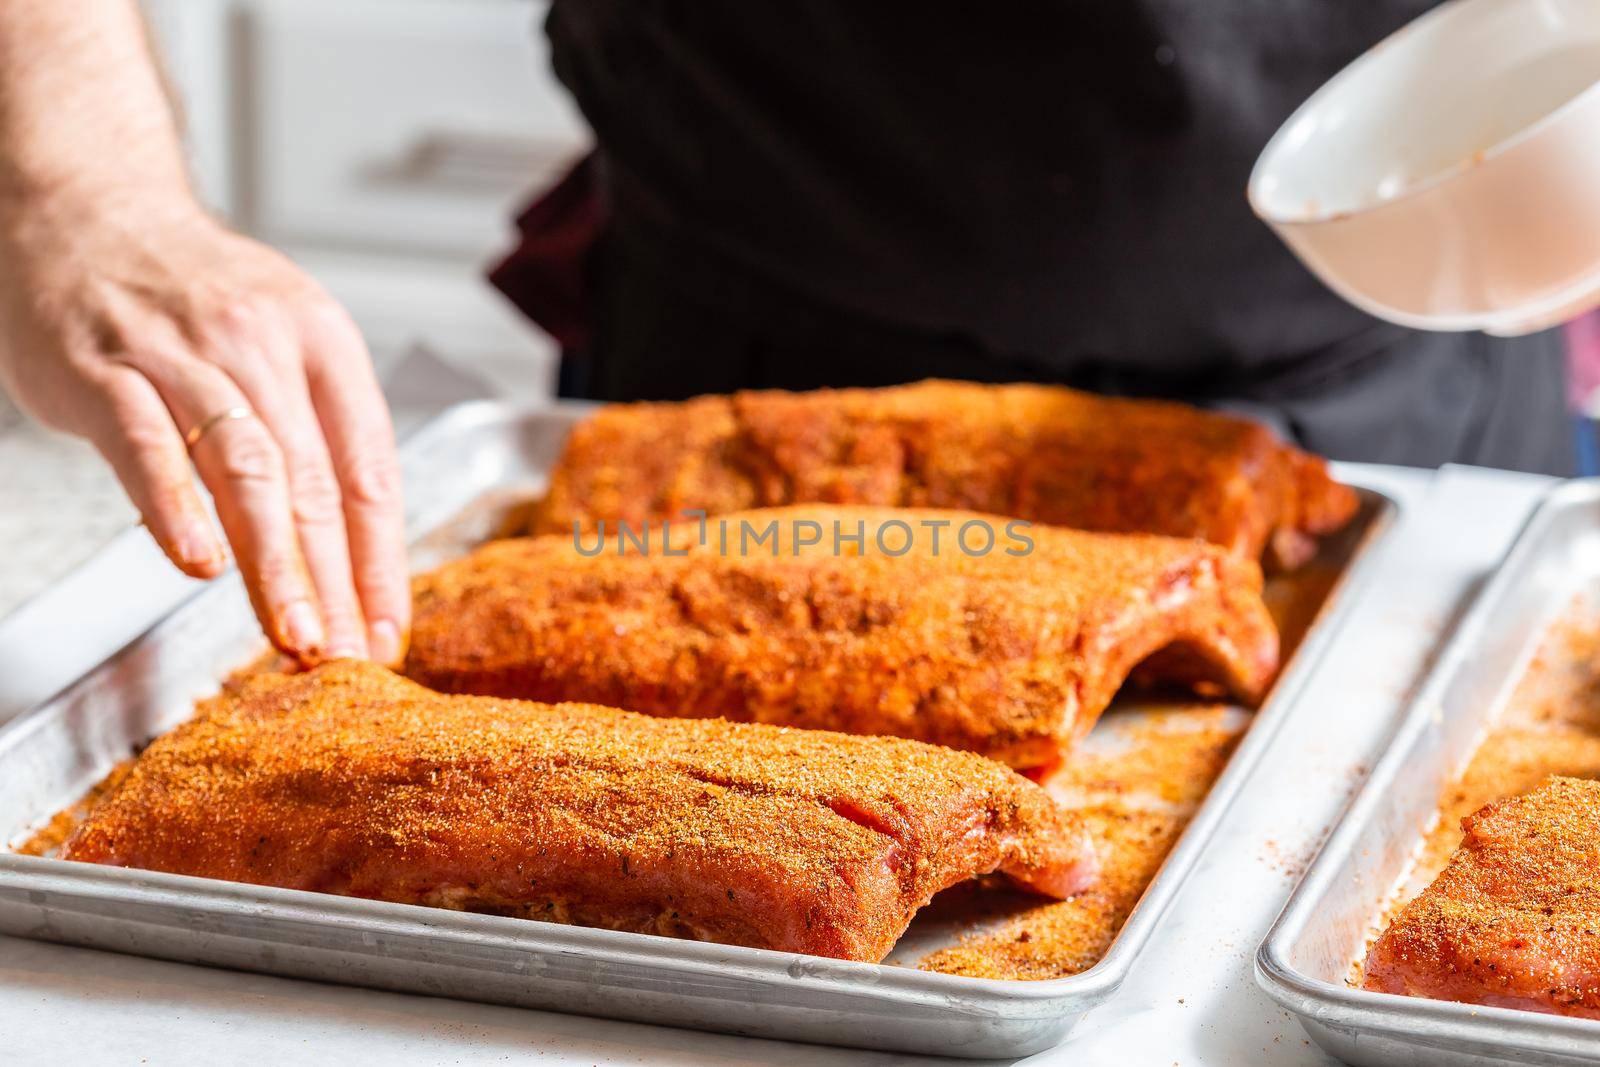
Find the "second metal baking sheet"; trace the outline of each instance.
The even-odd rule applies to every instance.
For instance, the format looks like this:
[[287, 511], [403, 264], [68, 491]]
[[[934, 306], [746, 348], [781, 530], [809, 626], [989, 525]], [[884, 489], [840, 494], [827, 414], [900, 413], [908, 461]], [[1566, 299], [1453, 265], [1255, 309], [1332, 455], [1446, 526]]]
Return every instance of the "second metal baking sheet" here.
[[1321, 1047], [1349, 1063], [1371, 1067], [1487, 1067], [1502, 1064], [1600, 1064], [1600, 1022], [1514, 1010], [1384, 994], [1351, 987], [1347, 981], [1393, 891], [1407, 875], [1447, 785], [1455, 779], [1506, 702], [1548, 627], [1578, 601], [1593, 604], [1600, 593], [1600, 479], [1571, 482], [1551, 492], [1532, 515], [1495, 574], [1475, 599], [1414, 698], [1386, 752], [1292, 895], [1257, 955], [1257, 978], [1270, 996], [1296, 1014]]

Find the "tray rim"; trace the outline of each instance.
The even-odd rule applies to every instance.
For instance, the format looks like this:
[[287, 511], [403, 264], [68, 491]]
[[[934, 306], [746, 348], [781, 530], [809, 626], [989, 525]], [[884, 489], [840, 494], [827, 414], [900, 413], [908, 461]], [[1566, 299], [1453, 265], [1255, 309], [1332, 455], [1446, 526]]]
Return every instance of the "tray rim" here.
[[[109, 902], [127, 898], [117, 882], [147, 881], [184, 896], [196, 908], [208, 900], [240, 901], [263, 911], [345, 911], [348, 904], [371, 905], [380, 918], [418, 930], [450, 928], [461, 936], [501, 933], [524, 951], [597, 951], [587, 944], [567, 945], [567, 941], [596, 942], [602, 957], [696, 970], [738, 964], [746, 977], [783, 978], [804, 983], [851, 983], [843, 992], [871, 989], [940, 1000], [963, 999], [970, 1010], [998, 1004], [1051, 1004], [1070, 996], [1077, 999], [1070, 1010], [1086, 1010], [1108, 999], [1119, 988], [1238, 795], [1294, 709], [1342, 626], [1368, 589], [1378, 561], [1405, 509], [1396, 499], [1358, 477], [1344, 480], [1372, 503], [1372, 513], [1351, 552], [1350, 561], [1331, 586], [1307, 632], [1254, 715], [1253, 722], [1103, 956], [1095, 965], [1077, 974], [1042, 980], [981, 978], [912, 968], [551, 923], [126, 868], [83, 870], [87, 865], [0, 851], [0, 888], [28, 888], [44, 879], [58, 891]], [[574, 420], [602, 405], [563, 399], [531, 404], [479, 398], [452, 405], [415, 428], [399, 443], [403, 459], [435, 439], [485, 426], [543, 416]], [[131, 655], [198, 602], [240, 579], [234, 569], [188, 594], [130, 640], [46, 700], [0, 725], [0, 743], [11, 744], [110, 664]], [[457, 506], [413, 507], [407, 502], [407, 538], [413, 540], [454, 516]]]
[[1382, 754], [1343, 810], [1258, 947], [1253, 968], [1258, 986], [1279, 1004], [1301, 1017], [1324, 1026], [1370, 1031], [1433, 1047], [1478, 1038], [1500, 1047], [1511, 1045], [1534, 1053], [1572, 1053], [1574, 1040], [1593, 1045], [1600, 1059], [1600, 1028], [1597, 1021], [1514, 1008], [1412, 997], [1351, 987], [1299, 972], [1288, 959], [1323, 893], [1376, 815], [1390, 781], [1401, 772], [1421, 734], [1429, 728], [1460, 663], [1467, 659], [1491, 622], [1494, 610], [1540, 545], [1540, 536], [1564, 507], [1600, 503], [1600, 477], [1565, 480], [1544, 492], [1481, 587], [1473, 594], [1431, 666], [1381, 743]]

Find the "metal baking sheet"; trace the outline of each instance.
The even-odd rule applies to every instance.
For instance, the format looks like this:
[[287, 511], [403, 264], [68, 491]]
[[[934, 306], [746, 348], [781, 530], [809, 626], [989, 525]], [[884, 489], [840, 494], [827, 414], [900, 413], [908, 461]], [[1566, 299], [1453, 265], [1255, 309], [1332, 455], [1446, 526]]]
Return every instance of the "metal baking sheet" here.
[[1518, 1010], [1412, 998], [1351, 988], [1345, 982], [1374, 932], [1381, 912], [1415, 860], [1443, 792], [1465, 766], [1508, 699], [1548, 628], [1578, 601], [1593, 603], [1600, 590], [1600, 480], [1569, 481], [1546, 496], [1462, 619], [1404, 715], [1389, 746], [1303, 878], [1258, 952], [1255, 972], [1266, 993], [1298, 1016], [1305, 1029], [1325, 1050], [1354, 1065], [1481, 1067], [1503, 1064], [1600, 1064], [1600, 1023]]
[[[1015, 1056], [1044, 1049], [1060, 1041], [1083, 1014], [1115, 993], [1254, 763], [1289, 713], [1298, 693], [1363, 581], [1373, 546], [1395, 511], [1389, 499], [1364, 489], [1360, 519], [1326, 546], [1319, 563], [1339, 572], [1312, 625], [1218, 779], [1102, 961], [1082, 974], [1040, 982], [960, 977], [891, 964], [867, 964], [230, 883], [10, 854], [0, 856], [0, 932], [159, 957], [338, 982], [777, 1038], [965, 1057]], [[135, 746], [175, 725], [230, 672], [265, 650], [237, 578], [215, 582], [61, 695], [0, 730], [0, 842], [16, 842], [32, 827], [72, 804]], [[525, 411], [481, 401], [452, 409], [412, 438], [402, 450], [414, 564], [428, 567], [492, 532], [492, 499], [538, 492], [581, 405]], [[906, 959], [908, 944], [951, 935], [916, 926], [892, 959]]]

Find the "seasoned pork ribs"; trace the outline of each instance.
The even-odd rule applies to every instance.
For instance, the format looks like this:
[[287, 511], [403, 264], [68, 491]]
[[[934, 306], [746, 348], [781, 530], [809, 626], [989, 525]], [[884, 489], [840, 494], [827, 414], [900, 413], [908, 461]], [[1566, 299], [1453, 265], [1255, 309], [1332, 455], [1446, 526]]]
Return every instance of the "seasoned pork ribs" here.
[[1368, 953], [1364, 981], [1366, 988], [1391, 993], [1600, 1019], [1600, 782], [1553, 776], [1531, 792], [1493, 802], [1463, 820], [1464, 840], [1444, 871], [1396, 916]]
[[439, 695], [371, 665], [339, 660], [301, 676], [263, 675], [202, 704], [196, 717], [155, 741], [63, 846], [66, 859], [869, 961], [882, 959], [928, 898], [947, 885], [996, 870], [1043, 894], [1064, 898], [1093, 881], [1095, 860], [1083, 826], [1028, 780], [985, 758], [913, 742], [696, 719], [654, 718], [606, 708]]
[[566, 532], [610, 519], [638, 523], [701, 508], [713, 514], [749, 508], [813, 502], [967, 509], [1082, 529], [1203, 538], [1247, 557], [1293, 567], [1313, 554], [1317, 538], [1341, 528], [1355, 513], [1359, 503], [1352, 489], [1331, 479], [1323, 460], [1282, 443], [1257, 423], [1175, 403], [1102, 397], [1061, 387], [928, 381], [907, 386], [794, 393], [766, 391], [702, 397], [682, 403], [639, 403], [606, 406], [574, 429], [528, 533]]
[[[403, 673], [434, 689], [548, 701], [580, 700], [666, 716], [707, 716], [855, 733], [900, 736], [978, 752], [1021, 768], [1049, 767], [1093, 723], [1137, 664], [1142, 675], [1225, 689], [1246, 701], [1260, 697], [1276, 670], [1278, 637], [1262, 598], [1258, 564], [1200, 541], [1033, 526], [1009, 540], [1001, 519], [933, 510], [810, 506], [734, 513], [723, 529], [778, 532], [758, 549], [724, 556], [719, 533], [694, 542], [690, 526], [671, 532], [687, 542], [682, 556], [607, 547], [562, 534], [495, 542], [416, 580], [413, 637]], [[956, 543], [967, 523], [996, 527], [1000, 540], [988, 554], [968, 555]], [[834, 555], [833, 530], [864, 533], [862, 554]], [[818, 545], [782, 542], [807, 523], [827, 533]], [[897, 525], [883, 541], [897, 557], [878, 552], [877, 531]], [[928, 532], [943, 530], [938, 552]]]

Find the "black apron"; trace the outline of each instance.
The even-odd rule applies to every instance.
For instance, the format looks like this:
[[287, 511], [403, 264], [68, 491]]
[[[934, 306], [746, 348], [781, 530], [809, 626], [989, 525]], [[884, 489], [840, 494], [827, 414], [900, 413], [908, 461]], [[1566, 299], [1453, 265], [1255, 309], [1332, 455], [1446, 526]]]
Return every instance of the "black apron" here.
[[671, 398], [742, 387], [883, 384], [937, 374], [982, 380], [1051, 380], [1117, 394], [1174, 397], [1247, 411], [1332, 457], [1427, 465], [1456, 461], [1566, 474], [1574, 464], [1563, 400], [1563, 347], [1557, 333], [1504, 342], [1473, 334], [1425, 334], [1384, 324], [1347, 305], [1312, 277], [1250, 212], [1243, 195], [1250, 167], [1268, 137], [1307, 95], [1366, 47], [1432, 5], [1424, 0], [1022, 0], [1004, 4], [705, 0], [555, 0], [547, 26], [556, 69], [595, 129], [600, 148], [590, 171], [606, 220], [589, 269], [579, 382], [584, 393], [604, 399]]

